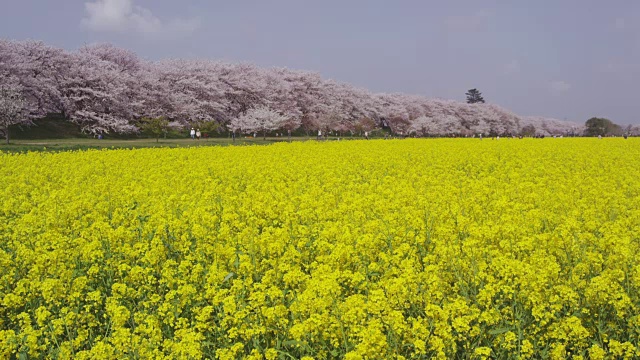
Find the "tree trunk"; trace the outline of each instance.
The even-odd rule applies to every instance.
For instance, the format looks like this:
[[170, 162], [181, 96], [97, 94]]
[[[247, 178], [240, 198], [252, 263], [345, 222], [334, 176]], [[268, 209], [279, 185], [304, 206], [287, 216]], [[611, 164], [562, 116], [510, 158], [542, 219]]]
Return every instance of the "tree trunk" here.
[[7, 126], [9, 125], [5, 126], [5, 132], [6, 144], [9, 145], [10, 143], [9, 126]]
[[159, 143], [159, 136], [156, 137], [156, 142]]
[[263, 130], [263, 140], [266, 140], [266, 130]]

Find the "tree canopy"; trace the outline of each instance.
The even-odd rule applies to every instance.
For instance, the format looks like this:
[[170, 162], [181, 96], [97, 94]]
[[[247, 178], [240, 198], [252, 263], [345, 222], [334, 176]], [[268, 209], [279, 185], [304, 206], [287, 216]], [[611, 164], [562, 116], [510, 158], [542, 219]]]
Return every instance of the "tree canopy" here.
[[143, 117], [140, 121], [138, 125], [142, 131], [150, 134], [154, 136], [158, 142], [161, 135], [165, 134], [169, 131], [170, 123], [168, 119], [163, 116], [153, 118], [147, 117]]
[[592, 117], [585, 122], [585, 136], [597, 136], [618, 135], [622, 135], [622, 128], [618, 125], [614, 123], [610, 120], [605, 118]]

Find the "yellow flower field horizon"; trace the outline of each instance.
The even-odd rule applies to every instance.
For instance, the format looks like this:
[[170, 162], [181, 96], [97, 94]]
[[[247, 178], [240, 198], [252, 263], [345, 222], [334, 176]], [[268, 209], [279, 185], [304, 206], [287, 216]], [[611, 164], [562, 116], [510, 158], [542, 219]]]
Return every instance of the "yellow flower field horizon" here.
[[640, 357], [640, 139], [423, 139], [288, 143], [260, 146], [84, 151], [14, 154], [0, 153], [0, 357], [24, 359], [120, 359], [124, 358], [157, 359], [322, 359], [519, 358], [628, 359]]

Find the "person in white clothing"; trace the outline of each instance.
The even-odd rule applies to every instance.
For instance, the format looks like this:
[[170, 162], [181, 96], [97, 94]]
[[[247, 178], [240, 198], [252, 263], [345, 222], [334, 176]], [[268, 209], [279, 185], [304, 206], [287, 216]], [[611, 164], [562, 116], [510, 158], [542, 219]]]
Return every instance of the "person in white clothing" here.
[[190, 133], [191, 138], [194, 139], [195, 139], [195, 137], [196, 133], [194, 128], [191, 128]]
[[201, 134], [200, 130], [198, 128], [196, 132], [195, 136], [196, 134], [196, 139], [199, 140], [200, 140]]

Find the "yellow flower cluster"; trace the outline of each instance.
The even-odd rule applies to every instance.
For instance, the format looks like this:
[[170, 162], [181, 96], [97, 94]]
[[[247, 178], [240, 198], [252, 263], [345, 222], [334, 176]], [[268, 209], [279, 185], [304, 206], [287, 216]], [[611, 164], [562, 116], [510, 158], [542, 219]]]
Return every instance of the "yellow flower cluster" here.
[[121, 150], [51, 153], [0, 154], [0, 358], [149, 359], [312, 359], [515, 358], [628, 359], [640, 357], [640, 141], [636, 139], [564, 139], [486, 140], [438, 139], [276, 144], [264, 146]]

